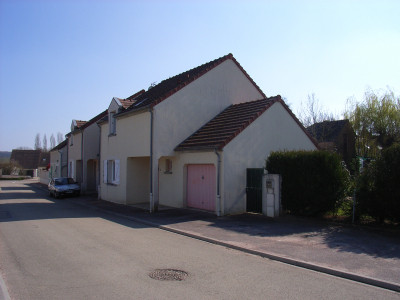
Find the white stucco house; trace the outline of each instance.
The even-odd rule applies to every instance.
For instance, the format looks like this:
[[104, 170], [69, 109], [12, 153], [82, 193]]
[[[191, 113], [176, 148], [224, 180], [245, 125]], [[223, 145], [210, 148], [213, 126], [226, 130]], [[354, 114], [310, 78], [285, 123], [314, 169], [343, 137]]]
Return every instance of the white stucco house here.
[[125, 204], [147, 203], [151, 211], [156, 211], [159, 204], [174, 207], [190, 207], [214, 212], [218, 215], [241, 213], [246, 211], [246, 170], [250, 168], [264, 168], [266, 159], [271, 151], [299, 149], [310, 150], [316, 149], [315, 143], [297, 119], [279, 96], [268, 98], [264, 94], [231, 54], [220, 58], [165, 80], [146, 91], [141, 91], [125, 99], [113, 98], [108, 108], [107, 115], [98, 122], [101, 129], [100, 146], [100, 154], [102, 179], [100, 183], [100, 197], [104, 200]]
[[68, 147], [67, 140], [65, 140], [59, 144], [52, 149], [50, 151], [50, 161], [49, 178], [66, 177], [68, 174]]
[[100, 148], [100, 129], [97, 123], [100, 119], [107, 115], [108, 111], [105, 110], [88, 121], [73, 120], [71, 124], [71, 132], [66, 135], [67, 139], [68, 167], [68, 176], [72, 178], [80, 184], [82, 193], [96, 193], [100, 182], [100, 170], [99, 166]]

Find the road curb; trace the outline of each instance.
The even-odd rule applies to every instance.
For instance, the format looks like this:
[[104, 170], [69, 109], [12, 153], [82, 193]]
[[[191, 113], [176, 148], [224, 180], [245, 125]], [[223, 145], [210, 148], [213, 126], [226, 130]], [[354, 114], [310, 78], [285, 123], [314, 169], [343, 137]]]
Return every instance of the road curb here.
[[233, 249], [250, 254], [259, 256], [295, 266], [343, 278], [378, 287], [398, 292], [400, 292], [400, 285], [393, 283], [355, 274], [313, 264], [299, 260], [292, 259], [265, 252], [250, 249], [238, 246], [218, 240], [198, 235], [166, 226], [151, 222], [138, 218], [116, 213], [119, 216], [124, 216], [131, 220], [147, 225], [178, 234], [203, 241]]
[[9, 295], [7, 287], [5, 283], [1, 274], [0, 275], [0, 299], [9, 300], [11, 300], [10, 295]]
[[165, 225], [161, 225], [153, 222], [134, 217], [97, 207], [75, 201], [74, 203], [91, 208], [120, 217], [124, 218], [146, 225], [153, 227], [199, 240], [222, 246], [250, 254], [255, 255], [291, 265], [311, 270], [354, 281], [378, 287], [398, 292], [400, 292], [400, 285], [394, 283], [360, 275], [331, 268], [321, 266], [299, 260], [297, 260], [269, 253], [250, 249], [238, 246], [218, 240], [187, 232], [183, 230], [176, 229]]
[[206, 237], [181, 230], [164, 225], [161, 225], [141, 218], [135, 217], [98, 207], [76, 200], [71, 200], [73, 203], [92, 209], [140, 223], [149, 226], [185, 236], [199, 240], [222, 246], [250, 254], [255, 255], [291, 265], [327, 274], [337, 277], [346, 279], [398, 292], [400, 292], [400, 285], [395, 283], [364, 276], [331, 268], [318, 265], [303, 261], [289, 258], [266, 252], [263, 252], [238, 246], [215, 239]]

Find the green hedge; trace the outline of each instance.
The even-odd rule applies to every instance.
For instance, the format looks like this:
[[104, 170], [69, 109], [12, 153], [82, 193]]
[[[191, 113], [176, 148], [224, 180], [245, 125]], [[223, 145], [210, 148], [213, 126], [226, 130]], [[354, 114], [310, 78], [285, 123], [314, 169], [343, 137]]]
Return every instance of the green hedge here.
[[335, 210], [337, 205], [345, 196], [348, 190], [350, 183], [350, 178], [349, 173], [343, 166], [340, 156], [335, 153], [320, 151], [286, 151], [282, 152], [274, 152], [267, 158], [266, 167], [269, 173], [282, 175], [282, 189], [281, 193], [283, 210], [289, 213], [299, 215], [314, 216], [321, 215], [327, 212]]
[[366, 167], [361, 174], [357, 183], [357, 212], [358, 216], [363, 215], [369, 215], [381, 222], [385, 219], [396, 220], [400, 220], [400, 144], [396, 144], [391, 147], [383, 150], [380, 156]]

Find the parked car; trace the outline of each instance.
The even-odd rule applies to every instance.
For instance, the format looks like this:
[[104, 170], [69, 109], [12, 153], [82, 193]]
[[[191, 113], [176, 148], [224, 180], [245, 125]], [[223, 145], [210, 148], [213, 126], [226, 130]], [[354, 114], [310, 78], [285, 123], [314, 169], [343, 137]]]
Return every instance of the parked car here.
[[49, 195], [58, 198], [61, 196], [66, 195], [70, 195], [79, 196], [81, 191], [80, 186], [79, 184], [75, 182], [73, 178], [63, 177], [59, 177], [61, 178], [56, 178], [52, 179], [48, 185]]

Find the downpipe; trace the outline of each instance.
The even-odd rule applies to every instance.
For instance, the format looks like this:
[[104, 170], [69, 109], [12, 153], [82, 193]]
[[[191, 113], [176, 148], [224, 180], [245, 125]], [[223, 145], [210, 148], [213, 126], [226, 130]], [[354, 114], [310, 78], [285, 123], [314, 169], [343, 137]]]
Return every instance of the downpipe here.
[[154, 201], [153, 192], [153, 130], [154, 116], [153, 109], [151, 108], [149, 109], [150, 115], [150, 192], [149, 196], [150, 206], [150, 213], [153, 213], [157, 211], [157, 208]]
[[217, 215], [218, 217], [221, 216], [221, 203], [220, 186], [220, 176], [221, 162], [221, 158], [220, 153], [216, 150], [218, 149], [214, 149], [214, 151], [217, 156]]

